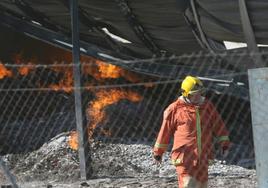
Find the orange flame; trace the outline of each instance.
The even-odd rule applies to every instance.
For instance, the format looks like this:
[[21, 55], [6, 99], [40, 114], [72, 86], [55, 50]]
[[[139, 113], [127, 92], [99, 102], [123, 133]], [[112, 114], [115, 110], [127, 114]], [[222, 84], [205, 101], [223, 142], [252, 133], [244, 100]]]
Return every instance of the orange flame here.
[[99, 68], [100, 78], [119, 78], [121, 75], [122, 69], [114, 65], [105, 63], [102, 62], [97, 60], [96, 62]]
[[88, 127], [89, 136], [91, 137], [93, 133], [93, 130], [97, 127], [98, 123], [102, 122], [106, 117], [105, 108], [109, 105], [113, 104], [123, 99], [127, 99], [133, 102], [137, 102], [141, 100], [142, 100], [142, 98], [139, 94], [132, 91], [125, 91], [113, 89], [108, 91], [102, 90], [98, 91], [96, 94], [96, 99], [90, 102], [87, 112], [90, 118], [90, 124]]
[[19, 66], [18, 71], [20, 75], [25, 76], [29, 74], [30, 72], [30, 71], [34, 70], [33, 62], [36, 62], [36, 59], [32, 58], [32, 59], [28, 61], [23, 59], [22, 54], [24, 53], [20, 52], [22, 53], [16, 54], [14, 55], [14, 59], [13, 57], [15, 63], [17, 64], [26, 65], [22, 67], [20, 67]]
[[0, 79], [3, 79], [5, 77], [12, 77], [13, 73], [4, 66], [4, 64], [2, 64], [1, 60], [0, 62]]
[[[106, 107], [119, 101], [123, 99], [127, 99], [133, 102], [138, 102], [143, 99], [142, 98], [138, 93], [131, 91], [125, 91], [114, 89], [108, 91], [102, 90], [98, 91], [96, 94], [96, 99], [90, 102], [89, 109], [88, 107], [87, 113], [90, 117], [90, 125], [88, 125], [88, 130], [89, 138], [92, 138], [94, 129], [98, 126], [98, 124], [105, 120], [106, 116], [105, 109]], [[72, 132], [70, 135], [69, 144], [72, 149], [77, 150], [78, 148], [78, 136], [77, 132]], [[109, 131], [105, 130], [101, 130], [105, 135], [110, 136], [111, 134]]]
[[[136, 74], [132, 73], [129, 71], [123, 69], [115, 65], [109, 64], [99, 60], [95, 60], [95, 62], [97, 66], [95, 67], [91, 64], [89, 68], [88, 66], [85, 70], [86, 73], [91, 75], [92, 76], [97, 80], [108, 79], [113, 79], [122, 77], [131, 82], [136, 82], [139, 80]], [[86, 65], [86, 63], [83, 64]]]
[[[133, 102], [137, 102], [142, 100], [142, 96], [132, 91], [127, 91], [112, 89], [107, 91], [105, 90], [100, 90], [95, 93], [96, 97], [95, 100], [91, 101], [87, 110], [87, 114], [90, 118], [90, 123], [88, 126], [88, 130], [89, 138], [92, 138], [94, 129], [102, 122], [106, 119], [106, 115], [105, 108], [110, 105], [114, 104], [123, 99], [126, 99]], [[82, 75], [89, 75], [95, 78], [99, 82], [103, 81], [106, 79], [111, 79], [124, 78], [129, 81], [135, 83], [142, 79], [136, 75], [136, 74], [117, 66], [103, 62], [103, 61], [92, 59], [94, 58], [82, 56], [81, 58], [82, 70]], [[51, 68], [54, 72], [60, 73], [63, 75], [61, 80], [60, 80], [55, 84], [50, 84], [49, 87], [56, 91], [64, 91], [69, 93], [73, 91], [74, 84], [73, 75], [73, 66], [59, 66]], [[71, 53], [63, 53], [63, 54], [53, 57], [53, 53], [51, 57], [55, 59], [51, 62], [71, 63], [72, 59]], [[69, 144], [71, 148], [77, 150], [78, 148], [78, 133], [74, 131], [70, 135]], [[16, 64], [30, 64], [37, 62], [33, 60], [27, 62], [22, 59], [22, 54], [17, 54], [14, 59]], [[25, 66], [18, 69], [19, 75], [28, 75], [33, 68], [29, 66]], [[112, 133], [108, 130], [101, 129], [101, 132], [108, 136]], [[152, 85], [149, 84], [145, 87], [149, 87]], [[9, 72], [8, 75], [12, 75]]]
[[[100, 81], [104, 81], [106, 79], [114, 79], [122, 77], [129, 81], [133, 82], [137, 82], [138, 78], [135, 74], [125, 70], [117, 66], [105, 63], [101, 61], [92, 59], [93, 58], [83, 58], [84, 60], [82, 64], [82, 74], [85, 75], [89, 75], [93, 76], [96, 80]], [[73, 90], [72, 88], [74, 83], [73, 78], [73, 72], [72, 67], [65, 68], [63, 67], [53, 67], [55, 68], [51, 68], [56, 72], [60, 72], [64, 74], [64, 79], [60, 80], [58, 84], [51, 84], [49, 87], [56, 91], [63, 90], [67, 92], [72, 92]]]
[[24, 76], [28, 75], [31, 70], [31, 68], [29, 67], [20, 67], [18, 71], [22, 76]]
[[68, 143], [71, 149], [76, 150], [78, 150], [78, 133], [76, 131], [72, 131], [70, 134], [69, 138]]

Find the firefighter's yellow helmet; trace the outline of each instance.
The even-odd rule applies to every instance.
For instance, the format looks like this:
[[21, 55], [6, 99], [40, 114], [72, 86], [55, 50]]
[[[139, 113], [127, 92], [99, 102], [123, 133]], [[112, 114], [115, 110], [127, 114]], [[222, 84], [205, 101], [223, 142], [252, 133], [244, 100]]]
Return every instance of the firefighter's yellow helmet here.
[[203, 84], [199, 78], [191, 76], [186, 76], [186, 77], [182, 82], [181, 86], [182, 94], [184, 97], [188, 97], [189, 94], [192, 94], [198, 92], [202, 92], [204, 91], [204, 87]]

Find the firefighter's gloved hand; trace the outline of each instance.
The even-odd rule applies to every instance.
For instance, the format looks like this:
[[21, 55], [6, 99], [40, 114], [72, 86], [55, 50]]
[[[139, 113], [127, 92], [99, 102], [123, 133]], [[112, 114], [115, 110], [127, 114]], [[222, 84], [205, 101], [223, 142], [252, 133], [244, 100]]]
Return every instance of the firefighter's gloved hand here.
[[154, 155], [153, 157], [156, 163], [158, 164], [162, 162], [162, 156], [158, 155]]
[[229, 147], [225, 146], [224, 145], [221, 149], [221, 154], [223, 158], [226, 158], [228, 156], [229, 152]]

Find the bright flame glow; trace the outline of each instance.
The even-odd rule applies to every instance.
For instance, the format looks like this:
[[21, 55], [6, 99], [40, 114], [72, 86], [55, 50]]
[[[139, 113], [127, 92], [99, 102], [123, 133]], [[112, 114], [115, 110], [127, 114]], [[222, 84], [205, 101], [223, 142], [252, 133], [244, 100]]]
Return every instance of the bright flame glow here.
[[78, 150], [78, 145], [79, 147], [78, 140], [78, 135], [76, 131], [72, 131], [70, 134], [69, 138], [68, 143], [71, 149], [76, 150]]
[[[131, 91], [125, 91], [114, 89], [106, 91], [107, 90], [101, 90], [97, 92], [96, 91], [96, 96], [95, 100], [91, 101], [87, 110], [87, 113], [90, 118], [90, 124], [88, 125], [88, 129], [89, 139], [92, 138], [94, 130], [98, 125], [98, 124], [106, 120], [106, 115], [105, 108], [110, 105], [114, 104], [123, 99], [126, 99], [131, 101], [132, 102], [138, 102], [142, 100], [142, 95], [141, 97], [138, 93]], [[70, 135], [69, 144], [72, 149], [77, 150], [78, 148], [78, 136], [77, 132], [72, 132]], [[107, 131], [108, 130], [101, 129], [102, 133], [108, 136], [111, 136], [111, 132]]]
[[12, 77], [13, 73], [4, 66], [4, 64], [2, 64], [1, 60], [0, 62], [0, 79], [3, 79], [5, 77]]
[[100, 123], [106, 119], [106, 117], [105, 108], [110, 105], [116, 103], [122, 99], [126, 99], [132, 102], [138, 102], [142, 100], [142, 95], [141, 97], [138, 93], [131, 91], [126, 91], [114, 89], [106, 91], [107, 90], [101, 90], [96, 93], [96, 99], [90, 102], [89, 106], [87, 110], [87, 114], [89, 115], [90, 119], [90, 124], [88, 127], [88, 131], [90, 136], [92, 136], [93, 132], [93, 131], [98, 125]]
[[[142, 100], [142, 96], [135, 92], [134, 91], [118, 89], [102, 90], [97, 90], [90, 89], [91, 92], [95, 93], [96, 98], [90, 102], [86, 113], [90, 119], [90, 122], [88, 126], [88, 130], [89, 138], [92, 138], [94, 130], [99, 124], [106, 120], [107, 116], [105, 110], [107, 106], [114, 104], [124, 99], [128, 100], [132, 102], [138, 102]], [[103, 82], [108, 79], [124, 78], [129, 81], [133, 83], [137, 82], [141, 79], [136, 74], [126, 70], [114, 65], [106, 63], [105, 62], [88, 57], [83, 57], [82, 55], [81, 60], [82, 68], [82, 72], [83, 76], [89, 75], [95, 78], [95, 80], [99, 82]], [[73, 67], [69, 65], [65, 66], [54, 66], [50, 69], [59, 75], [62, 75], [61, 79], [56, 83], [50, 84], [48, 87], [56, 91], [72, 92], [74, 87], [73, 72]], [[23, 76], [28, 75], [31, 71], [35, 69], [34, 63], [35, 65], [38, 60], [32, 59], [28, 61], [22, 59], [22, 53], [15, 55], [14, 59], [15, 63], [21, 65], [18, 69], [18, 73]], [[50, 62], [72, 63], [71, 62], [72, 59], [70, 53], [65, 53], [58, 56], [54, 58], [52, 53], [50, 58], [55, 60]], [[74, 131], [70, 133], [69, 142], [68, 140], [69, 145], [72, 149], [77, 150], [78, 148], [78, 133]], [[0, 62], [0, 79], [6, 77], [11, 77], [13, 73], [9, 70]], [[104, 135], [111, 136], [110, 130], [100, 129]], [[152, 87], [151, 82], [144, 86], [147, 87]]]

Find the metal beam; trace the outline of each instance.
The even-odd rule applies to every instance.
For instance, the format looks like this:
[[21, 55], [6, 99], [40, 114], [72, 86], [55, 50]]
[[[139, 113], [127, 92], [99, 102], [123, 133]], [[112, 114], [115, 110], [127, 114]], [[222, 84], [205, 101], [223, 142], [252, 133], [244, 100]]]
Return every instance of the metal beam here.
[[137, 36], [145, 45], [154, 55], [161, 56], [165, 55], [168, 53], [164, 50], [161, 50], [159, 46], [157, 46], [150, 35], [146, 31], [142, 25], [138, 20], [134, 13], [133, 13], [126, 0], [115, 0], [119, 7], [121, 11], [127, 19], [129, 24], [132, 28], [134, 32]]
[[247, 9], [245, 0], [239, 0], [239, 8], [241, 19], [244, 36], [247, 44], [248, 49], [252, 54], [252, 58], [255, 64], [254, 68], [266, 67], [263, 61], [263, 60], [256, 42], [254, 32], [252, 27]]
[[[72, 42], [69, 37], [61, 33], [58, 33], [51, 30], [43, 27], [39, 25], [21, 19], [14, 15], [11, 15], [11, 13], [4, 13], [4, 11], [0, 11], [0, 26], [9, 28], [13, 30], [24, 34], [36, 39], [60, 48], [70, 51], [72, 50]], [[151, 74], [150, 70], [142, 70], [138, 65], [134, 67], [131, 64], [133, 57], [121, 53], [119, 54], [114, 52], [100, 47], [94, 44], [86, 42], [80, 40], [80, 53], [86, 55], [102, 60], [107, 63], [119, 66], [128, 70], [136, 72], [140, 74], [144, 74], [157, 77], [161, 76], [157, 74]], [[1, 10], [1, 6], [0, 9]]]
[[[53, 31], [36, 24], [28, 22], [24, 20], [17, 18], [13, 16], [9, 16], [5, 14], [2, 14], [0, 10], [0, 25], [11, 29], [17, 32], [19, 32], [46, 43], [68, 50], [72, 50], [72, 47], [70, 38], [62, 34]], [[88, 45], [85, 43], [80, 47], [85, 49], [87, 51], [82, 51], [80, 52], [97, 58], [98, 56], [97, 52], [99, 52], [104, 51], [93, 45]]]
[[[70, 38], [60, 33], [58, 33], [35, 24], [21, 19], [15, 16], [3, 13], [0, 7], [0, 27], [6, 27], [13, 30], [24, 34], [30, 37], [63, 49], [70, 51], [72, 50], [72, 43]], [[94, 44], [85, 42], [80, 40], [80, 53], [86, 55], [96, 58], [105, 62], [125, 68], [125, 69], [133, 71], [144, 74], [148, 74], [145, 72], [141, 72], [130, 66], [129, 67], [129, 63], [133, 60], [133, 57], [122, 54], [115, 53], [109, 50], [99, 47]]]
[[79, 36], [79, 32], [78, 9], [78, 4], [77, 0], [70, 0], [71, 19], [72, 25], [72, 30], [73, 56], [74, 70], [73, 68], [74, 78], [74, 86], [75, 104], [76, 120], [78, 136], [79, 146], [79, 150], [80, 170], [80, 174], [81, 180], [87, 180], [91, 176], [91, 172], [90, 168], [91, 162], [90, 150], [89, 146], [87, 128], [86, 124], [83, 120], [82, 104], [81, 93], [81, 70], [80, 55]]
[[[71, 51], [72, 49], [71, 38], [61, 33], [59, 33], [41, 26], [22, 19], [18, 18], [15, 16], [9, 14], [5, 14], [4, 12], [0, 10], [0, 26], [6, 27], [18, 32], [22, 33], [36, 39], [60, 48], [65, 49]], [[128, 56], [124, 54], [119, 54], [112, 51], [108, 49], [105, 49], [94, 44], [85, 42], [80, 40], [80, 53], [86, 55], [96, 58], [101, 60], [108, 61], [113, 64], [117, 64], [116, 63], [113, 59], [107, 58], [103, 58], [102, 54], [107, 54], [107, 56], [105, 57], [115, 57], [123, 59], [133, 59], [133, 57]]]
[[104, 38], [108, 45], [118, 53], [123, 53], [124, 48], [116, 42], [108, 35], [103, 31], [101, 27], [94, 23], [88, 16], [82, 8], [79, 8], [79, 15], [81, 23], [82, 23], [88, 27], [89, 27], [95, 31], [95, 32], [99, 34]]
[[[99, 34], [105, 39], [108, 45], [118, 53], [122, 53], [123, 48], [117, 43], [108, 35], [102, 30], [102, 26], [98, 25], [99, 24], [95, 21], [89, 18], [89, 16], [82, 8], [78, 6], [78, 11], [79, 21], [90, 29]], [[68, 3], [64, 0], [60, 1], [69, 9], [70, 9], [70, 7]]]
[[52, 29], [55, 31], [59, 31], [60, 29], [59, 27], [54, 24], [50, 23], [49, 18], [47, 17], [42, 13], [35, 10], [25, 2], [22, 0], [14, 0], [15, 3], [18, 8], [25, 14], [31, 18], [27, 18], [30, 20], [32, 19], [34, 21], [40, 22], [43, 26], [47, 28]]
[[199, 32], [200, 38], [205, 47], [212, 53], [214, 53], [214, 51], [210, 45], [210, 44], [205, 34], [202, 29], [198, 16], [195, 4], [195, 0], [191, 0], [190, 2], [194, 17], [194, 21], [195, 20], [198, 32]]

